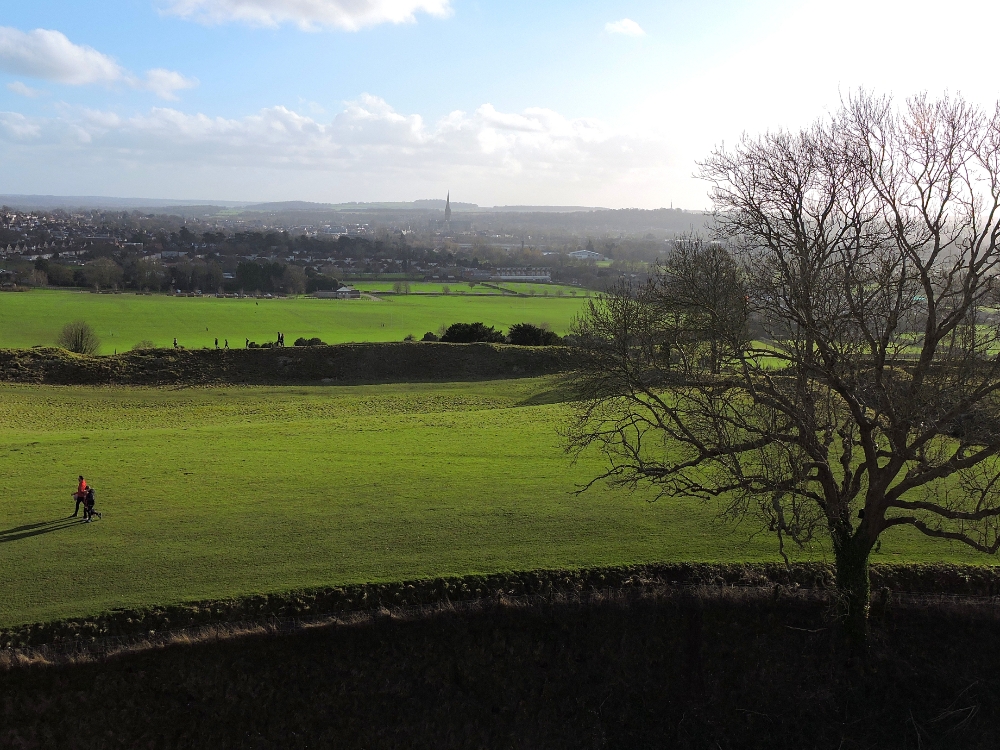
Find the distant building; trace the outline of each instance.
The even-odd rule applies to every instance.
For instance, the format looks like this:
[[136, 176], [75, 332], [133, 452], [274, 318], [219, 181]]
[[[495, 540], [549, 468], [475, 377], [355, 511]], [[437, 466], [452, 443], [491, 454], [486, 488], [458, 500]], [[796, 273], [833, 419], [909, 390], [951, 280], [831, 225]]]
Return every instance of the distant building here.
[[602, 255], [594, 251], [582, 249], [568, 253], [568, 257], [579, 260], [584, 260], [601, 261], [607, 259]]
[[472, 230], [472, 220], [452, 220], [452, 210], [450, 206], [450, 190], [446, 197], [446, 204], [444, 212], [444, 219], [431, 219], [429, 222], [429, 228], [442, 230], [446, 232], [463, 232]]
[[493, 280], [502, 281], [545, 282], [551, 282], [551, 269], [538, 267], [512, 267], [510, 268], [497, 268], [492, 277]]

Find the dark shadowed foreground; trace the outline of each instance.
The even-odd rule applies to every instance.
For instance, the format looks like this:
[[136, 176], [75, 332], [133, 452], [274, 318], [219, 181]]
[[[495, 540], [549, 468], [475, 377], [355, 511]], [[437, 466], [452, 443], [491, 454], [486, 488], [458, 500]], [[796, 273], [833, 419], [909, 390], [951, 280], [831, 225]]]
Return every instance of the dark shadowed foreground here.
[[284, 635], [265, 631], [153, 649], [99, 661], [13, 667], [3, 672], [0, 690], [0, 743], [3, 747], [344, 748], [829, 748], [995, 748], [995, 728], [1000, 722], [1000, 652], [991, 647], [1000, 633], [1000, 621], [990, 602], [883, 603], [873, 608], [873, 655], [867, 667], [849, 663], [830, 619], [830, 601], [816, 591], [696, 589], [593, 596], [585, 601], [492, 601], [464, 604], [462, 608], [369, 613]]

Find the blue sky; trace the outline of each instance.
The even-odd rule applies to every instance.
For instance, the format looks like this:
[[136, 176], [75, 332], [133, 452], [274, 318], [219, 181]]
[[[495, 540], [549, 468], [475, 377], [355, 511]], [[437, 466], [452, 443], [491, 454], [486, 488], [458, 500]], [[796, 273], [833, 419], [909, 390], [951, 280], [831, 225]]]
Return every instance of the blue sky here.
[[996, 23], [998, 12], [980, 3], [956, 0], [944, 16], [939, 4], [846, 0], [834, 6], [788, 0], [677, 2], [542, 2], [475, 0], [104, 0], [100, 3], [7, 0], [0, 9], [0, 192], [245, 200], [407, 200], [436, 196], [449, 188], [457, 198], [481, 204], [558, 204], [707, 207], [704, 185], [692, 177], [697, 161], [716, 145], [765, 128], [797, 127], [835, 107], [841, 94], [859, 85], [898, 96], [949, 89], [986, 103], [997, 99], [989, 50], [967, 42], [970, 17], [980, 29]]

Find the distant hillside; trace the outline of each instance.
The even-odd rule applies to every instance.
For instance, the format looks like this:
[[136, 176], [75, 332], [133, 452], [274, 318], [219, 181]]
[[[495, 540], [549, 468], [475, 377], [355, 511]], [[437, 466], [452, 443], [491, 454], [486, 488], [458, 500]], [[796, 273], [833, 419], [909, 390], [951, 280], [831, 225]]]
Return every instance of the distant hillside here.
[[246, 202], [221, 201], [153, 199], [147, 198], [129, 198], [98, 196], [75, 196], [29, 195], [9, 194], [11, 195], [0, 195], [0, 205], [23, 210], [84, 209], [128, 209], [207, 206], [220, 207], [238, 207], [246, 205]]

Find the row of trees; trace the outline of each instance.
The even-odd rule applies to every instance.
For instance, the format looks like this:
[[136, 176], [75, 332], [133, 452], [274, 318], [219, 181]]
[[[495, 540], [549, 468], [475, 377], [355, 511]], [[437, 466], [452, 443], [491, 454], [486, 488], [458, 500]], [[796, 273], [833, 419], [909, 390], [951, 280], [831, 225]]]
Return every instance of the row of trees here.
[[650, 485], [660, 500], [692, 496], [719, 502], [726, 516], [752, 518], [776, 535], [779, 550], [820, 540], [833, 552], [845, 630], [857, 644], [865, 643], [870, 595], [869, 556], [885, 531], [901, 528], [991, 554], [1000, 549], [1000, 330], [995, 312], [1000, 301], [1000, 109], [986, 113], [959, 98], [914, 98], [898, 109], [890, 100], [860, 93], [825, 120], [803, 130], [746, 137], [732, 150], [716, 149], [700, 167], [710, 186], [718, 229], [715, 243], [688, 241], [640, 284], [623, 283], [591, 304], [575, 328], [586, 362], [574, 379], [578, 403], [567, 437], [570, 451], [602, 451], [608, 464], [598, 478], [631, 488]]
[[[544, 326], [537, 326], [527, 323], [512, 324], [506, 336], [500, 331], [481, 322], [473, 323], [456, 323], [448, 327], [440, 337], [440, 341], [448, 343], [507, 343], [524, 346], [536, 346], [557, 345], [563, 342], [559, 336]], [[424, 340], [437, 340], [437, 336], [425, 335]]]
[[90, 260], [81, 266], [69, 266], [43, 259], [18, 271], [18, 277], [29, 284], [94, 288], [99, 290], [126, 289], [157, 291], [176, 289], [187, 291], [202, 290], [206, 292], [242, 290], [294, 294], [321, 289], [336, 288], [337, 280], [317, 274], [309, 274], [299, 266], [265, 262], [242, 262], [237, 265], [232, 279], [226, 279], [221, 265], [216, 262], [183, 262], [167, 265], [156, 259], [127, 257], [118, 262], [110, 257], [103, 256]]

